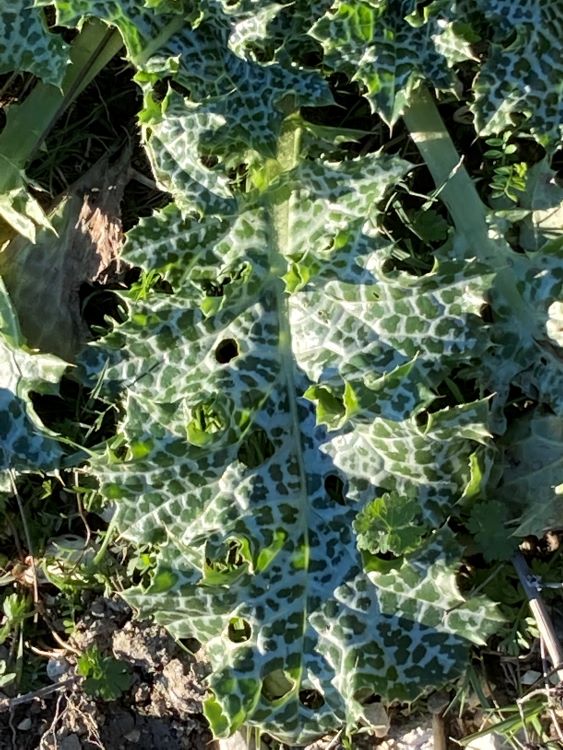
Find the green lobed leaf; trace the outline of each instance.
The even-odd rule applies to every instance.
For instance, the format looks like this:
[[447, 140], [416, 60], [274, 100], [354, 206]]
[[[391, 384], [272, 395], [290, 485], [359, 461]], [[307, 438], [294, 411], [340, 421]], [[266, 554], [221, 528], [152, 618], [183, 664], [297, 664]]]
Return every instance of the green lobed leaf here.
[[477, 125], [483, 134], [498, 133], [514, 124], [516, 115], [524, 115], [531, 130], [545, 145], [557, 145], [563, 134], [563, 97], [562, 93], [563, 63], [559, 52], [560, 40], [563, 35], [563, 7], [559, 0], [522, 0], [516, 3], [509, 0], [473, 0], [493, 30], [493, 42], [489, 53], [480, 70], [474, 85], [475, 101], [472, 108], [475, 113]]
[[535, 534], [542, 537], [546, 530], [560, 528], [563, 522], [562, 504], [563, 484], [563, 429], [561, 418], [550, 414], [533, 413], [516, 421], [503, 439], [504, 447], [504, 472], [499, 486], [495, 491], [495, 495], [504, 502], [514, 501], [523, 510], [519, 525], [514, 534], [520, 536]]
[[448, 18], [435, 16], [432, 7], [429, 14], [421, 18], [416, 14], [416, 3], [411, 1], [387, 0], [381, 2], [338, 0], [321, 20], [313, 26], [311, 34], [323, 44], [327, 64], [342, 71], [365, 86], [371, 106], [390, 126], [396, 122], [408, 104], [412, 92], [420, 81], [426, 81], [441, 90], [454, 90], [457, 79], [451, 69], [455, 63], [474, 57], [470, 47], [463, 37], [457, 35], [453, 21]]
[[113, 701], [117, 699], [127, 690], [131, 687], [133, 680], [130, 668], [126, 662], [118, 660], [110, 656], [103, 656], [96, 647], [91, 647], [81, 654], [77, 663], [77, 671], [81, 676], [85, 677], [84, 684], [85, 691], [88, 695], [108, 701]]
[[367, 504], [358, 515], [354, 523], [354, 527], [358, 537], [358, 546], [375, 554], [379, 552], [385, 554], [389, 552], [395, 555], [399, 555], [410, 552], [419, 546], [427, 530], [418, 517], [419, 507], [415, 497], [387, 493]]
[[43, 11], [33, 7], [29, 0], [10, 0], [9, 4], [4, 2], [0, 11], [0, 73], [25, 71], [34, 75], [46, 83], [56, 86], [60, 85], [69, 64], [69, 48], [60, 35], [49, 32]]
[[[491, 345], [483, 357], [480, 376], [488, 389], [496, 394], [497, 407], [502, 407], [508, 399], [510, 385], [516, 386], [529, 398], [543, 407], [547, 407], [560, 416], [563, 412], [563, 363], [561, 357], [562, 340], [561, 335], [561, 300], [563, 296], [563, 271], [557, 253], [537, 253], [524, 254], [512, 253], [506, 270], [499, 268], [497, 279], [501, 288], [503, 273], [509, 273], [515, 277], [519, 294], [520, 309], [517, 317], [509, 300], [498, 297], [495, 306], [495, 319], [491, 329]], [[502, 416], [495, 423], [495, 431], [503, 432], [506, 425]]]
[[472, 507], [468, 523], [468, 530], [473, 534], [479, 549], [486, 561], [510, 560], [516, 550], [516, 541], [512, 537], [507, 525], [512, 513], [512, 505], [494, 500], [477, 503]]
[[[384, 415], [366, 391], [382, 387], [377, 378], [407, 379], [415, 368], [423, 399], [460, 356], [472, 357], [481, 347], [478, 315], [482, 282], [450, 258], [426, 278], [388, 277], [380, 270], [389, 249], [377, 229], [378, 203], [409, 166], [380, 154], [342, 163], [291, 163], [299, 135], [291, 125], [282, 137], [274, 177], [260, 189], [238, 197], [238, 213], [193, 218], [171, 205], [130, 232], [125, 249], [127, 261], [162, 273], [175, 292], [130, 304], [130, 319], [83, 356], [83, 367], [93, 375], [105, 366], [105, 387], [113, 392], [126, 388], [122, 434], [130, 450], [124, 458], [108, 455], [94, 464], [104, 495], [116, 502], [119, 529], [128, 540], [159, 544], [157, 571], [149, 588], [128, 591], [128, 600], [180, 636], [190, 634], [205, 642], [214, 670], [210, 683], [215, 696], [206, 706], [215, 734], [226, 735], [245, 721], [289, 742], [305, 742], [344, 723], [357, 726], [363, 710], [356, 697], [365, 687], [391, 698], [412, 698], [431, 684], [451, 678], [462, 669], [467, 649], [477, 633], [496, 627], [492, 608], [484, 602], [466, 603], [456, 587], [453, 557], [432, 544], [412, 570], [433, 604], [420, 607], [403, 594], [402, 573], [380, 580], [376, 571], [367, 576], [352, 524], [360, 507], [382, 491], [411, 494], [425, 519], [440, 522], [471, 479], [471, 456], [488, 444], [486, 401], [440, 411], [419, 425], [415, 416], [419, 405], [411, 385], [408, 399], [389, 404]], [[306, 393], [325, 384], [359, 394], [344, 423], [329, 433], [318, 421], [317, 409]], [[451, 595], [438, 601], [429, 578], [436, 569]], [[302, 702], [303, 690], [317, 692], [323, 705], [313, 711]], [[454, 604], [459, 616], [445, 614]]]
[[54, 435], [42, 425], [34, 410], [30, 396], [30, 392], [45, 393], [55, 393], [57, 384], [66, 366], [64, 362], [53, 356], [29, 352], [26, 348], [10, 300], [3, 283], [0, 278], [0, 491], [7, 491], [8, 485], [6, 478], [8, 470], [24, 471], [53, 469], [57, 467], [62, 451]]

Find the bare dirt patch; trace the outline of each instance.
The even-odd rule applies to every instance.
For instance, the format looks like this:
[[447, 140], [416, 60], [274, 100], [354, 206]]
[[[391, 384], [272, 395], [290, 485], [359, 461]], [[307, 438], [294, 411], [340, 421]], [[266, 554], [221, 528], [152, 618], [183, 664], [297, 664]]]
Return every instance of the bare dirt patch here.
[[[206, 690], [202, 683], [207, 673], [205, 664], [171, 638], [163, 628], [150, 623], [133, 620], [130, 609], [120, 600], [100, 598], [94, 602], [89, 612], [78, 625], [69, 645], [78, 652], [94, 647], [102, 653], [128, 663], [131, 675], [131, 687], [116, 700], [105, 701], [87, 694], [82, 679], [76, 679], [67, 690], [21, 704], [0, 715], [0, 750], [154, 750], [159, 747], [168, 750], [207, 750], [212, 739], [201, 709]], [[72, 679], [76, 672], [77, 654], [70, 650], [64, 657], [51, 660], [49, 672], [59, 681]]]

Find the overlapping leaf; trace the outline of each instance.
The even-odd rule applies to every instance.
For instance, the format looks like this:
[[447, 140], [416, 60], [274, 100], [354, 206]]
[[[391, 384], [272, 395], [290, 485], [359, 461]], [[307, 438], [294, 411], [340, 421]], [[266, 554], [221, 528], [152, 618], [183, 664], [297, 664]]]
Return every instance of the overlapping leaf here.
[[44, 428], [34, 411], [29, 392], [54, 392], [67, 363], [49, 355], [34, 354], [26, 350], [13, 309], [3, 284], [0, 280], [0, 487], [5, 486], [7, 470], [26, 471], [56, 468], [62, 451], [54, 436]]
[[530, 215], [525, 218], [520, 231], [520, 243], [525, 250], [538, 252], [545, 247], [555, 252], [563, 246], [563, 189], [559, 184], [556, 172], [550, 168], [549, 159], [544, 159], [531, 167], [528, 171], [526, 182], [526, 192], [520, 199], [519, 204], [523, 207], [530, 210]]
[[[140, 71], [139, 80], [147, 83], [157, 76], [170, 75], [189, 91], [192, 101], [205, 103], [207, 112], [222, 120], [224, 126], [214, 138], [214, 155], [231, 153], [233, 149], [251, 148], [261, 153], [273, 155], [283, 114], [283, 102], [290, 100], [291, 105], [327, 103], [331, 100], [327, 84], [317, 74], [293, 71], [290, 67], [277, 64], [261, 65], [254, 61], [246, 49], [251, 21], [259, 26], [254, 29], [254, 36], [265, 30], [267, 19], [258, 20], [251, 4], [205, 3], [195, 10], [187, 2], [178, 13], [157, 13], [141, 6], [138, 0], [87, 3], [79, 0], [73, 3], [56, 2], [58, 22], [64, 25], [78, 26], [85, 16], [95, 16], [118, 27], [123, 37], [129, 58]], [[270, 19], [282, 6], [268, 4], [271, 8], [266, 15]]]
[[0, 235], [0, 241], [4, 244], [4, 239], [10, 239], [14, 230], [31, 242], [35, 242], [38, 229], [52, 230], [50, 224], [41, 206], [28, 190], [28, 183], [24, 171], [10, 161], [9, 156], [0, 153], [0, 163], [4, 170], [1, 177], [2, 187], [0, 194], [0, 217], [9, 227], [6, 233], [6, 237]]
[[361, 82], [367, 88], [367, 95], [374, 108], [390, 126], [399, 118], [409, 101], [412, 91], [421, 80], [430, 83], [439, 89], [454, 89], [456, 80], [451, 68], [456, 62], [474, 57], [469, 44], [455, 32], [452, 20], [443, 16], [439, 18], [433, 14], [425, 18], [417, 18], [415, 14], [416, 4], [410, 0], [390, 0], [379, 2], [339, 0], [313, 28], [312, 33], [323, 45], [328, 63], [348, 73], [350, 77]]
[[[498, 297], [495, 306], [495, 320], [491, 330], [491, 345], [484, 356], [480, 374], [489, 389], [497, 394], [497, 401], [501, 406], [506, 403], [511, 385], [516, 386], [529, 398], [559, 415], [563, 414], [563, 363], [561, 355], [561, 300], [563, 296], [563, 270], [557, 253], [531, 253], [523, 256], [511, 252], [510, 265], [499, 271], [497, 278]], [[502, 284], [504, 274], [516, 280], [518, 295], [516, 310], [511, 299], [502, 297]], [[500, 432], [504, 429], [504, 425], [498, 427]]]
[[421, 81], [438, 89], [455, 90], [456, 78], [452, 68], [459, 62], [479, 59], [471, 45], [476, 42], [487, 43], [490, 48], [479, 66], [473, 89], [474, 97], [471, 107], [475, 114], [478, 130], [484, 134], [497, 133], [515, 125], [522, 116], [528, 118], [531, 130], [546, 146], [555, 144], [561, 140], [563, 115], [562, 77], [563, 66], [559, 52], [559, 40], [563, 33], [563, 9], [559, 0], [528, 0], [524, 2], [463, 0], [453, 3], [435, 2], [420, 12], [412, 0], [387, 0], [383, 2], [351, 2], [339, 0], [312, 29], [313, 36], [322, 42], [328, 63], [363, 84], [374, 109], [391, 125], [402, 113], [415, 86]]
[[505, 501], [510, 497], [524, 512], [516, 532], [517, 536], [533, 534], [540, 536], [547, 530], [560, 528], [563, 522], [563, 424], [560, 416], [536, 413], [516, 421], [503, 440], [504, 446], [504, 474], [497, 492], [498, 496]]
[[43, 11], [32, 7], [32, 3], [27, 0], [12, 0], [8, 3], [3, 3], [0, 12], [0, 73], [25, 71], [33, 74], [48, 84], [60, 85], [69, 63], [68, 47], [60, 36], [49, 32]]
[[[432, 272], [420, 277], [385, 271], [391, 249], [378, 229], [377, 205], [409, 167], [401, 160], [378, 155], [339, 163], [301, 158], [299, 107], [329, 103], [327, 84], [290, 59], [308, 29], [324, 46], [328, 65], [345, 70], [366, 86], [372, 106], [391, 124], [398, 119], [421, 79], [445, 90], [456, 87], [453, 64], [474, 57], [465, 33], [442, 2], [419, 14], [414, 2], [303, 3], [203, 2], [196, 7], [172, 0], [93, 2], [56, 2], [59, 24], [80, 25], [89, 14], [119, 27], [146, 97], [141, 120], [155, 174], [175, 202], [131, 231], [126, 250], [128, 262], [164, 276], [172, 292], [130, 304], [130, 319], [85, 354], [82, 365], [89, 378], [104, 372], [104, 387], [113, 394], [126, 393], [121, 431], [127, 453], [111, 454], [93, 462], [103, 494], [116, 502], [118, 526], [126, 539], [158, 545], [157, 566], [150, 587], [130, 590], [128, 600], [181, 636], [192, 635], [205, 642], [213, 670], [207, 714], [217, 735], [226, 735], [246, 721], [290, 742], [304, 742], [345, 723], [350, 729], [366, 720], [359, 698], [369, 693], [408, 699], [460, 672], [470, 644], [495, 628], [495, 610], [482, 598], [464, 599], [455, 582], [460, 550], [441, 523], [476, 480], [475, 464], [490, 464], [487, 400], [427, 412], [439, 384], [461, 360], [480, 371], [479, 382], [499, 392], [501, 405], [512, 382], [557, 409], [560, 374], [552, 335], [558, 279], [556, 266], [548, 254], [515, 259], [510, 269], [523, 287], [520, 307], [533, 311], [521, 331], [502, 297], [502, 268], [457, 253], [456, 244], [439, 252]], [[353, 525], [359, 510], [389, 501], [406, 498], [421, 521], [416, 535], [398, 539], [379, 533], [377, 545], [362, 553]], [[491, 347], [480, 315], [494, 275], [495, 316]], [[175, 91], [152, 88], [162, 75], [173, 79]], [[483, 114], [483, 128], [501, 126], [504, 119]], [[529, 104], [520, 97], [512, 110], [527, 113]], [[513, 27], [527, 23], [516, 12], [507, 19]], [[398, 556], [390, 562], [377, 556], [390, 550]], [[504, 25], [494, 39], [501, 45], [506, 38]], [[475, 105], [486, 111], [484, 89]], [[486, 64], [495, 65], [497, 46]]]
[[545, 143], [558, 143], [563, 135], [563, 61], [560, 51], [560, 40], [563, 35], [563, 5], [557, 0], [522, 0], [516, 3], [509, 0], [496, 0], [492, 2], [473, 0], [494, 31], [491, 51], [481, 68], [475, 83], [475, 101], [473, 107], [476, 114], [478, 127], [485, 133], [499, 132], [513, 125], [515, 114], [526, 115], [532, 131]]

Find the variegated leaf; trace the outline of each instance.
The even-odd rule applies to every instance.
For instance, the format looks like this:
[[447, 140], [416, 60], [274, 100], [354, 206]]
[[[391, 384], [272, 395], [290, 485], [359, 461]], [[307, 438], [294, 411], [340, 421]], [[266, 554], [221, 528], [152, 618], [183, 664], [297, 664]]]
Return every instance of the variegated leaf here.
[[532, 132], [547, 145], [559, 143], [563, 134], [563, 57], [560, 51], [560, 40], [563, 35], [563, 4], [558, 0], [497, 0], [493, 2], [473, 0], [493, 30], [493, 43], [475, 82], [475, 101], [473, 107], [480, 130], [485, 134], [496, 133], [514, 125], [514, 115], [525, 115]]
[[49, 31], [43, 11], [32, 7], [33, 3], [28, 0], [11, 0], [7, 3], [3, 3], [0, 9], [0, 73], [25, 71], [33, 74], [46, 83], [59, 86], [70, 62], [68, 53], [69, 47], [60, 36]]
[[[422, 550], [381, 577], [376, 565], [368, 574], [351, 525], [362, 504], [388, 490], [410, 492], [430, 522], [440, 524], [469, 481], [472, 453], [487, 449], [486, 402], [450, 409], [431, 415], [426, 427], [414, 416], [458, 356], [474, 357], [482, 347], [478, 310], [483, 301], [480, 276], [462, 278], [463, 268], [450, 258], [426, 278], [387, 277], [380, 269], [389, 249], [377, 229], [378, 203], [409, 166], [397, 159], [373, 155], [347, 162], [291, 165], [300, 136], [292, 127], [281, 137], [276, 168], [254, 176], [260, 188], [238, 197], [238, 212], [233, 216], [227, 199], [225, 215], [191, 217], [172, 205], [131, 231], [124, 253], [130, 262], [161, 273], [175, 292], [130, 304], [130, 320], [84, 354], [83, 367], [93, 375], [105, 368], [105, 387], [113, 392], [126, 388], [125, 419], [120, 429], [129, 450], [123, 458], [111, 454], [94, 465], [104, 495], [116, 502], [119, 528], [128, 539], [159, 544], [158, 565], [150, 588], [130, 590], [128, 600], [181, 636], [189, 634], [203, 641], [214, 669], [206, 711], [216, 735], [227, 735], [245, 721], [289, 742], [305, 742], [344, 723], [351, 728], [363, 721], [359, 697], [367, 690], [407, 699], [461, 671], [470, 642], [495, 627], [494, 609], [484, 601], [465, 602], [456, 585], [456, 552], [430, 532]], [[321, 424], [311, 387], [330, 387], [351, 407], [331, 431]], [[169, 139], [167, 159], [178, 155], [172, 183], [178, 191], [185, 170], [193, 180], [198, 140]], [[437, 570], [450, 595], [441, 600], [431, 579]], [[415, 580], [428, 599], [404, 596]], [[388, 376], [387, 397], [378, 406], [377, 391]], [[198, 110], [187, 107], [183, 121], [198, 117]], [[406, 381], [405, 396], [390, 386]]]
[[29, 392], [56, 392], [57, 384], [66, 366], [65, 362], [53, 356], [35, 353], [26, 350], [17, 320], [4, 285], [0, 279], [0, 486], [6, 486], [7, 471], [11, 469], [16, 471], [47, 470], [56, 468], [63, 452], [54, 435], [45, 429], [35, 413]]

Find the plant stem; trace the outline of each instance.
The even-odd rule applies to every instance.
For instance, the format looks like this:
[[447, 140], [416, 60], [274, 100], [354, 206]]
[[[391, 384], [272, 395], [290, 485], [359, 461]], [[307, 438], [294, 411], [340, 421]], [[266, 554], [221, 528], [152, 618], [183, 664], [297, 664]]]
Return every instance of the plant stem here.
[[[21, 104], [11, 107], [8, 112], [6, 125], [0, 136], [0, 153], [6, 156], [14, 167], [22, 169], [44, 140], [59, 116], [109, 62], [123, 45], [119, 32], [97, 21], [87, 23], [73, 42], [70, 57], [71, 61], [60, 89], [50, 85], [38, 83], [30, 94]], [[4, 192], [5, 176], [0, 178], [0, 192]]]
[[45, 697], [55, 692], [69, 688], [75, 684], [80, 678], [76, 675], [63, 681], [50, 685], [41, 688], [12, 698], [5, 698], [0, 701], [0, 712], [11, 710], [20, 705], [34, 701]]
[[525, 328], [529, 327], [529, 312], [518, 290], [513, 269], [514, 254], [506, 242], [490, 235], [487, 220], [487, 209], [481, 200], [473, 182], [466, 170], [431, 95], [424, 87], [420, 87], [414, 93], [404, 116], [405, 123], [438, 188], [439, 195], [449, 211], [457, 230], [457, 235], [465, 241], [455, 249], [465, 254], [468, 262], [474, 259], [480, 260], [497, 272], [492, 292], [510, 312]]
[[16, 500], [21, 520], [28, 552], [28, 558], [30, 561], [30, 569], [32, 574], [33, 586], [33, 599], [36, 610], [39, 602], [39, 597], [37, 579], [37, 574], [35, 562], [35, 555], [28, 524], [23, 505], [16, 483], [16, 472], [12, 469], [8, 469], [12, 493]]
[[410, 105], [404, 115], [404, 121], [439, 190], [441, 198], [447, 207], [457, 229], [466, 236], [472, 246], [486, 238], [486, 211], [473, 182], [467, 172], [430, 94], [421, 86], [413, 96]]
[[110, 544], [113, 539], [114, 532], [117, 526], [117, 513], [116, 511], [108, 526], [102, 544], [93, 559], [93, 565], [98, 566], [100, 565]]

